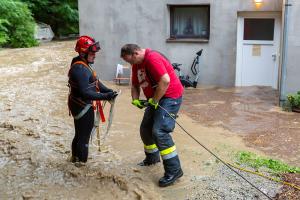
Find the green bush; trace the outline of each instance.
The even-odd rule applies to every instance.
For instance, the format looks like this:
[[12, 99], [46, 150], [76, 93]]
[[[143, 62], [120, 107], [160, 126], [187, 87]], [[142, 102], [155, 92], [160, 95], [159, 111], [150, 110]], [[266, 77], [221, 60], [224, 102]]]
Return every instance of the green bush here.
[[19, 47], [29, 47], [34, 46], [38, 44], [34, 37], [35, 29], [36, 25], [31, 12], [28, 8], [27, 4], [21, 2], [16, 0], [1, 0], [0, 3], [0, 46]]
[[9, 39], [7, 25], [8, 27], [9, 23], [6, 19], [0, 19], [0, 46], [4, 45], [8, 40]]
[[299, 91], [295, 94], [291, 94], [287, 95], [288, 104], [292, 107], [295, 107], [300, 108], [300, 91]]

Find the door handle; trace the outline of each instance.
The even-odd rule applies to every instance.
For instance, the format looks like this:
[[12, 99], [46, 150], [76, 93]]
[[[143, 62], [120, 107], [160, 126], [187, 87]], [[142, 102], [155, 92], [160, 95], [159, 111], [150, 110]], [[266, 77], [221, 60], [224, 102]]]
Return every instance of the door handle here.
[[273, 61], [277, 61], [276, 60], [277, 55], [276, 54], [272, 54]]

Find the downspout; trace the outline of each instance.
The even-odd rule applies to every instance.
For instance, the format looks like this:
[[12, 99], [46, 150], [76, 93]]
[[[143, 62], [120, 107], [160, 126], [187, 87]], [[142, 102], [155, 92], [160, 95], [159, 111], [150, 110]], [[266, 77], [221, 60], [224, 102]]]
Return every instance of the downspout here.
[[285, 0], [284, 3], [284, 17], [283, 34], [283, 38], [282, 49], [281, 56], [282, 54], [281, 71], [280, 90], [280, 106], [286, 99], [286, 93], [285, 95], [286, 89], [286, 85], [287, 67], [287, 60], [288, 42], [288, 35], [289, 19], [288, 21], [289, 13], [289, 8], [291, 5], [290, 3], [289, 5], [289, 0]]

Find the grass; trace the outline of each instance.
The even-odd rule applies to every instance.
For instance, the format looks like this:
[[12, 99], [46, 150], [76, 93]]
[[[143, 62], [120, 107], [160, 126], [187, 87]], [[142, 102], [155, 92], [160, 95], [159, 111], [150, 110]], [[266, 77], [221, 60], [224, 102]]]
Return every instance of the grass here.
[[257, 155], [251, 152], [239, 151], [236, 156], [237, 158], [237, 164], [242, 165], [240, 164], [245, 164], [257, 170], [258, 170], [263, 167], [269, 169], [271, 173], [279, 174], [286, 173], [296, 173], [300, 174], [300, 168], [298, 167], [290, 166], [287, 164], [279, 160], [269, 159], [271, 158], [265, 158]]

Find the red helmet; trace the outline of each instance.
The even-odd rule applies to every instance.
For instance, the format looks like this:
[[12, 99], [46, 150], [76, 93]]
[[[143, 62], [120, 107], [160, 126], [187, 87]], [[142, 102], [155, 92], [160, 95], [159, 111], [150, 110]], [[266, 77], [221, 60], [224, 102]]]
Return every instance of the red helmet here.
[[90, 52], [97, 52], [101, 49], [98, 41], [97, 43], [92, 37], [84, 35], [85, 36], [80, 36], [78, 40], [77, 41], [75, 48], [75, 51], [79, 53], [79, 54], [83, 53], [86, 54]]

